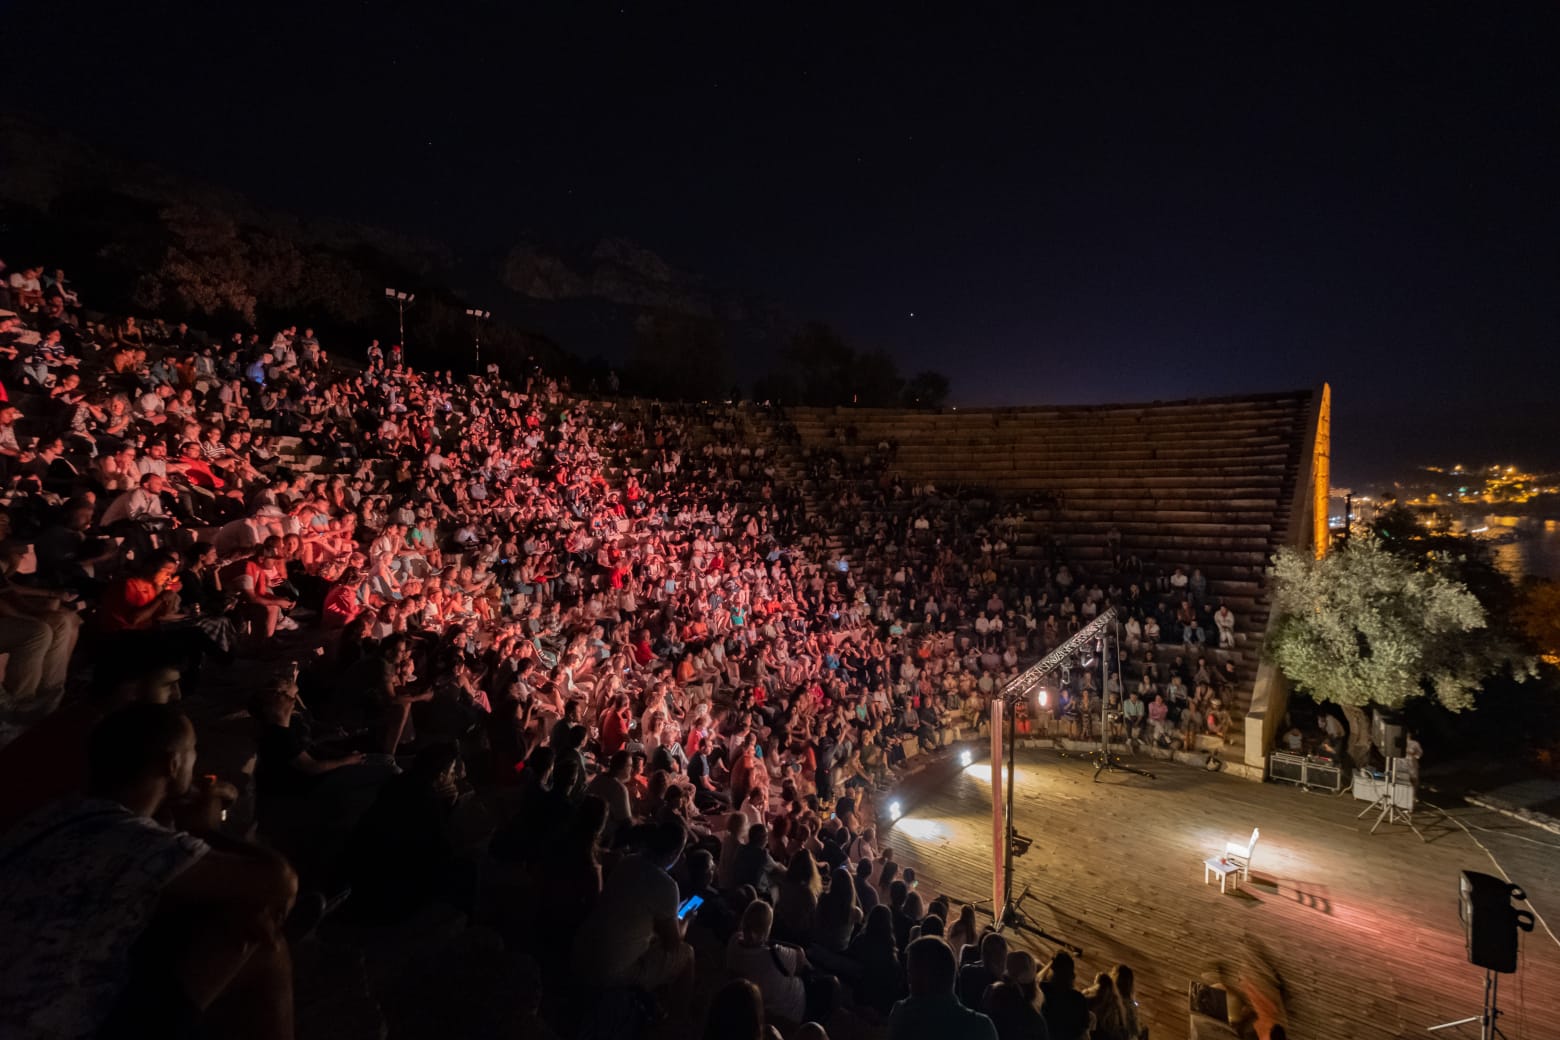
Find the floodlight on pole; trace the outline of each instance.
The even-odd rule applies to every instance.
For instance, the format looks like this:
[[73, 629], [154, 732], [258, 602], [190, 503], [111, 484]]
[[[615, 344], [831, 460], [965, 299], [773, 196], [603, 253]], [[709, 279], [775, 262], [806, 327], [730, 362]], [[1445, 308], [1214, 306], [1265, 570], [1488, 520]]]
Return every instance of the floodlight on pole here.
[[476, 371], [480, 376], [480, 328], [482, 320], [491, 319], [491, 312], [486, 310], [471, 308], [466, 308], [465, 313], [474, 319], [474, 352]]
[[405, 309], [415, 301], [415, 294], [387, 287], [384, 291], [385, 298], [395, 304], [398, 310], [399, 344], [401, 348], [403, 361], [405, 360], [406, 340], [404, 322]]

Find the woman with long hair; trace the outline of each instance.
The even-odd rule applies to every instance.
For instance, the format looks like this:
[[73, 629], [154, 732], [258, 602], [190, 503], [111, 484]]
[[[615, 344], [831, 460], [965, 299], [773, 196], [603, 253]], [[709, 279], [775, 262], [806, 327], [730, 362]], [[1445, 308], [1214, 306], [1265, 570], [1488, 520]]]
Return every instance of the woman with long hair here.
[[895, 927], [896, 941], [902, 953], [914, 937], [921, 922], [925, 915], [924, 901], [918, 892], [909, 891], [895, 919]]
[[776, 861], [789, 864], [791, 857], [791, 837], [792, 817], [784, 815], [776, 817], [770, 825], [769, 838], [769, 848], [770, 854]]
[[1112, 975], [1105, 973], [1098, 973], [1094, 985], [1082, 993], [1093, 1017], [1092, 1040], [1129, 1040], [1124, 1009]]
[[1145, 1034], [1138, 1013], [1138, 1006], [1135, 997], [1135, 975], [1131, 968], [1124, 964], [1118, 964], [1112, 969], [1111, 974], [1122, 1008], [1124, 1027], [1123, 1036], [1128, 1040], [1138, 1040]]
[[862, 969], [856, 984], [856, 998], [859, 1003], [886, 1015], [902, 994], [903, 978], [897, 945], [895, 941], [892, 910], [881, 903], [868, 914], [863, 928], [849, 946], [847, 955]]
[[816, 862], [806, 849], [798, 849], [789, 859], [788, 867], [779, 888], [775, 911], [775, 927], [780, 936], [789, 941], [804, 943], [810, 939], [816, 927], [819, 898], [822, 892], [822, 884]]
[[974, 944], [977, 940], [979, 932], [974, 906], [970, 904], [963, 904], [960, 909], [957, 919], [949, 926], [946, 937], [949, 944], [957, 957], [964, 946]]
[[855, 888], [849, 869], [841, 865], [832, 872], [828, 888], [818, 900], [817, 922], [813, 937], [817, 943], [833, 952], [842, 953], [846, 950], [856, 930], [865, 919], [857, 900]]
[[888, 852], [885, 848], [883, 864], [878, 878], [877, 885], [880, 902], [888, 903], [891, 886], [898, 877], [899, 867], [892, 859]]

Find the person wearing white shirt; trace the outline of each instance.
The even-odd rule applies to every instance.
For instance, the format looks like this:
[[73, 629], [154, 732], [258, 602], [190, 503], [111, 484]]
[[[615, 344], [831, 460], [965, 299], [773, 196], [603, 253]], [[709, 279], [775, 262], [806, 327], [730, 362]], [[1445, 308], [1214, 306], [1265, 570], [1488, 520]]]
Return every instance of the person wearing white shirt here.
[[1335, 741], [1343, 740], [1345, 734], [1345, 729], [1337, 717], [1331, 714], [1322, 714], [1321, 727], [1326, 736]]
[[754, 983], [761, 992], [766, 1013], [790, 1022], [802, 1022], [808, 1018], [807, 995], [802, 973], [809, 967], [806, 956], [798, 946], [770, 943], [770, 934], [773, 924], [773, 910], [765, 901], [756, 899], [743, 913], [740, 930], [729, 940], [727, 951], [727, 968], [732, 974]]
[[1214, 620], [1219, 636], [1219, 644], [1221, 648], [1229, 648], [1235, 645], [1234, 635], [1235, 619], [1233, 614], [1223, 602], [1215, 613]]
[[687, 831], [675, 820], [655, 826], [646, 836], [644, 852], [623, 859], [606, 879], [596, 903], [582, 923], [573, 943], [572, 960], [576, 974], [601, 986], [631, 986], [651, 991], [692, 976], [694, 952], [683, 936], [686, 922], [678, 920], [679, 890], [668, 872], [682, 855]]
[[160, 495], [165, 486], [165, 478], [155, 473], [147, 473], [141, 479], [140, 486], [120, 496], [111, 503], [102, 518], [101, 523], [105, 528], [126, 520], [160, 522], [168, 520]]
[[1405, 739], [1405, 755], [1399, 760], [1402, 770], [1408, 777], [1411, 784], [1417, 786], [1419, 782], [1420, 764], [1423, 754], [1423, 749], [1421, 744], [1411, 732]]
[[251, 550], [260, 545], [275, 532], [269, 520], [258, 516], [247, 516], [232, 521], [219, 528], [215, 540], [215, 545], [220, 556], [227, 557]]

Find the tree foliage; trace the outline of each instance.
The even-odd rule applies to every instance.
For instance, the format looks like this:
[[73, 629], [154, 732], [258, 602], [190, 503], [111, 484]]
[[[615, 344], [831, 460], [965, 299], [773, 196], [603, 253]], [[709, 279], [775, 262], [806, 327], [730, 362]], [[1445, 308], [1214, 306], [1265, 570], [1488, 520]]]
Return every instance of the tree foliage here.
[[135, 288], [135, 301], [151, 310], [167, 313], [241, 318], [246, 324], [254, 324], [258, 296], [247, 248], [235, 220], [194, 206], [176, 205], [165, 208], [160, 215], [168, 241], [160, 259], [140, 275]]
[[852, 366], [855, 352], [834, 330], [824, 323], [812, 322], [797, 333], [781, 352], [782, 367], [799, 385], [802, 404], [831, 406], [849, 403]]
[[1515, 620], [1521, 631], [1544, 662], [1553, 665], [1560, 665], [1560, 582], [1534, 579], [1524, 586], [1515, 613]]
[[1284, 674], [1315, 699], [1347, 706], [1396, 708], [1426, 695], [1453, 712], [1470, 708], [1484, 678], [1507, 667], [1523, 678], [1533, 667], [1508, 640], [1491, 631], [1485, 609], [1468, 587], [1430, 567], [1422, 568], [1384, 549], [1379, 538], [1359, 537], [1320, 561], [1288, 548], [1279, 551], [1274, 564], [1275, 608], [1280, 618], [1268, 649]]
[[[83, 237], [104, 243], [96, 248], [103, 283], [128, 282], [134, 286], [130, 297], [112, 302], [191, 322], [256, 327], [283, 322], [314, 326], [335, 350], [344, 341], [365, 343], [375, 326], [386, 343], [395, 337], [396, 313], [384, 303], [383, 290], [388, 283], [417, 292], [417, 301], [406, 313], [407, 354], [419, 365], [467, 371], [480, 364], [473, 345], [474, 327], [465, 302], [405, 261], [406, 249], [378, 241], [372, 229], [334, 234], [305, 230], [286, 218], [227, 209], [208, 200], [172, 202], [152, 209], [130, 207], [113, 194], [72, 200], [72, 209], [50, 225], [77, 226]], [[509, 375], [518, 375], [539, 362], [555, 372], [567, 372], [569, 360], [551, 341], [499, 318], [483, 323], [480, 365], [496, 361]]]
[[864, 407], [893, 407], [901, 404], [904, 382], [893, 359], [881, 349], [855, 353], [851, 360], [848, 379], [850, 394], [849, 404]]
[[811, 322], [796, 333], [781, 352], [781, 367], [755, 382], [755, 398], [808, 405], [830, 407], [940, 407], [949, 395], [949, 377], [934, 371], [923, 371], [907, 381], [890, 355], [881, 349], [859, 350], [851, 346], [832, 327], [820, 322]]
[[943, 407], [951, 391], [949, 378], [942, 373], [930, 370], [924, 370], [915, 374], [906, 384], [904, 392], [905, 405], [915, 408], [934, 410]]
[[1412, 509], [1396, 504], [1379, 514], [1370, 525], [1382, 549], [1405, 560], [1419, 570], [1431, 569], [1466, 586], [1477, 598], [1490, 616], [1492, 628], [1506, 631], [1509, 627], [1505, 621], [1516, 606], [1517, 592], [1515, 584], [1497, 566], [1487, 543], [1465, 534], [1427, 528]]
[[730, 364], [724, 329], [720, 322], [712, 318], [669, 311], [655, 311], [642, 314], [635, 322], [635, 343], [624, 372], [625, 386], [634, 393], [671, 400], [712, 400], [724, 398], [730, 387]]

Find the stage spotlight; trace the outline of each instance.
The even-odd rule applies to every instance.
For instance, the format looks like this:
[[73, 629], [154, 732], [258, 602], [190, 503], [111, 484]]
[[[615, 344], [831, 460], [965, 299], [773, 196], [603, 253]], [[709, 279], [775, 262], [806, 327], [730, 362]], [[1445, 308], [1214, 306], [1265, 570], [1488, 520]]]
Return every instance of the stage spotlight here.
[[889, 815], [891, 819], [897, 821], [902, 815], [902, 805], [898, 799], [890, 801], [888, 808]]
[[960, 754], [960, 762], [961, 766], [966, 767], [972, 765], [974, 756], [971, 750], [965, 749]]
[[1040, 687], [1038, 693], [1038, 705], [1041, 709], [1047, 707], [1048, 703], [1048, 692], [1044, 687]]

